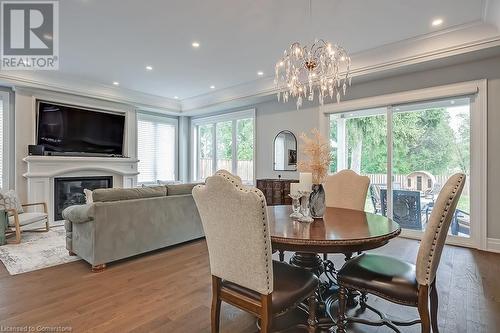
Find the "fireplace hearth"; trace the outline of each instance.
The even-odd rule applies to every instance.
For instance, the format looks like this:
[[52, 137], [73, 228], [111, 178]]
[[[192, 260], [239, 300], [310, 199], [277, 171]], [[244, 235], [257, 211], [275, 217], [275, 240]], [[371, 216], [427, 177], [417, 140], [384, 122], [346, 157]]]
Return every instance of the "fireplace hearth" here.
[[54, 178], [54, 220], [62, 220], [62, 211], [67, 207], [72, 205], [85, 204], [85, 200], [84, 189], [94, 190], [100, 188], [111, 188], [113, 185], [113, 176], [99, 176], [97, 177], [66, 177]]

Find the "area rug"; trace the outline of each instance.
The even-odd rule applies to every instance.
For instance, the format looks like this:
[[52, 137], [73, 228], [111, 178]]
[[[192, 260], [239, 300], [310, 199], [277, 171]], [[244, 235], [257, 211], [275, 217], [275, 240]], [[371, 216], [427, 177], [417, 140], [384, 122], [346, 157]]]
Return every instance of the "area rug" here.
[[15, 275], [45, 268], [79, 260], [78, 256], [69, 256], [65, 246], [65, 232], [64, 225], [53, 225], [48, 232], [37, 233], [33, 232], [27, 232], [22, 234], [21, 243], [16, 245], [11, 244], [0, 246], [0, 259], [3, 263], [10, 274]]

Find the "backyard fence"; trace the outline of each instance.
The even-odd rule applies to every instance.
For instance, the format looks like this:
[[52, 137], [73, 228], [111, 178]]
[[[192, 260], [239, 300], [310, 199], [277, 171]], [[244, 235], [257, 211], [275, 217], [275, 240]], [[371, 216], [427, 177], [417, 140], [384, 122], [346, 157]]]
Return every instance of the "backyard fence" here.
[[[387, 184], [387, 174], [363, 174], [370, 178], [370, 184]], [[397, 186], [400, 188], [406, 188], [407, 178], [408, 175], [403, 175], [397, 174], [393, 176], [393, 186]], [[436, 183], [443, 186], [451, 175], [435, 175]], [[463, 191], [463, 195], [469, 196], [469, 182], [466, 182]]]

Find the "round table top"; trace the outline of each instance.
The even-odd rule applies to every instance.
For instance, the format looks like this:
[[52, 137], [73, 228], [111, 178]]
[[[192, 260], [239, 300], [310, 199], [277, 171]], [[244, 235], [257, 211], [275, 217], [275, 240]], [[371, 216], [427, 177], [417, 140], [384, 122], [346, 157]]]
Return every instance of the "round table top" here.
[[366, 212], [341, 208], [327, 207], [323, 218], [310, 223], [299, 222], [289, 217], [292, 212], [291, 206], [268, 206], [268, 215], [270, 232], [273, 248], [280, 250], [335, 253], [357, 252], [376, 248], [385, 245], [389, 240], [398, 236], [402, 230], [398, 224], [387, 217]]

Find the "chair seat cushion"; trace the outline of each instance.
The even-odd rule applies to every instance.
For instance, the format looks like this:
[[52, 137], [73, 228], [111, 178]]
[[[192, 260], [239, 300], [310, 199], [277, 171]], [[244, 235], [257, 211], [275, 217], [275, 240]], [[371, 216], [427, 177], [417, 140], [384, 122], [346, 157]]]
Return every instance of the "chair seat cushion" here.
[[[19, 219], [19, 223], [21, 226], [26, 225], [47, 219], [48, 215], [49, 214], [38, 212], [30, 212], [26, 213], [18, 214]], [[11, 227], [15, 226], [15, 223], [14, 216], [10, 216], [8, 222]]]
[[[273, 314], [281, 313], [295, 306], [314, 292], [318, 285], [318, 279], [314, 274], [303, 269], [281, 262], [273, 261], [273, 279], [274, 289], [272, 295], [272, 310]], [[259, 293], [237, 285], [228, 281], [222, 281], [222, 286], [235, 291], [248, 297], [253, 299], [260, 300], [260, 295]]]
[[393, 257], [375, 254], [365, 253], [348, 261], [341, 269], [338, 273], [339, 282], [349, 287], [366, 291], [390, 300], [406, 304], [416, 304], [418, 301], [418, 284], [416, 278], [415, 265], [406, 262]]

